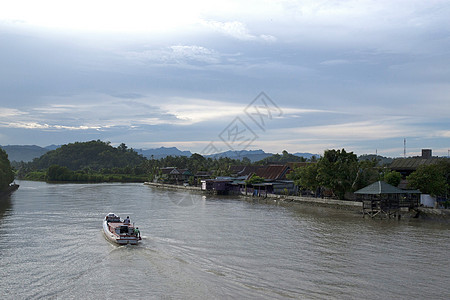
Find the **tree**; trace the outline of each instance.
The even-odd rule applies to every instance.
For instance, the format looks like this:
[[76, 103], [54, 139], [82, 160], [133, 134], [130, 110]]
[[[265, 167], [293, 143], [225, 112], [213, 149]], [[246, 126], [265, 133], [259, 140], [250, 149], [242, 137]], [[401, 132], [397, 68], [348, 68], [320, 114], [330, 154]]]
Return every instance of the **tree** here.
[[331, 189], [336, 196], [340, 199], [344, 199], [345, 193], [352, 190], [354, 183], [357, 178], [358, 164], [357, 156], [352, 152], [347, 153], [344, 149], [340, 150], [333, 150], [325, 150], [323, 157], [319, 160], [318, 165], [317, 176], [321, 185]]
[[126, 152], [127, 151], [127, 147], [125, 143], [121, 143], [117, 148], [118, 150], [122, 152]]
[[353, 183], [352, 185], [353, 191], [360, 189], [370, 184], [379, 180], [379, 169], [377, 166], [378, 162], [375, 160], [359, 160], [358, 163], [358, 168], [356, 178]]
[[401, 173], [400, 173], [396, 171], [389, 171], [385, 173], [383, 177], [384, 181], [389, 184], [394, 186], [398, 186], [400, 184], [402, 177]]
[[306, 166], [296, 168], [288, 175], [288, 179], [293, 180], [296, 185], [300, 187], [308, 189], [312, 191], [316, 192], [320, 184], [318, 180], [318, 166], [316, 163], [312, 163]]
[[53, 165], [48, 168], [47, 175], [47, 180], [50, 181], [69, 181], [74, 179], [73, 176], [73, 172], [66, 167], [62, 167], [57, 165]]
[[422, 193], [429, 194], [436, 196], [444, 196], [448, 189], [448, 168], [446, 162], [441, 164], [423, 165], [418, 167], [416, 171], [412, 173], [407, 177], [408, 183], [410, 188], [419, 189]]
[[242, 164], [247, 165], [251, 165], [251, 160], [247, 157], [243, 157], [242, 160]]
[[29, 167], [31, 171], [48, 169], [52, 165], [64, 166], [74, 171], [81, 170], [88, 168], [94, 171], [98, 171], [102, 169], [108, 169], [130, 167], [134, 167], [139, 165], [147, 160], [131, 149], [127, 150], [126, 145], [122, 143], [117, 149], [107, 143], [97, 140], [86, 142], [77, 142], [64, 145], [55, 150], [50, 151], [28, 164], [27, 168]]
[[0, 191], [6, 189], [9, 185], [11, 183], [14, 181], [14, 173], [9, 160], [7, 154], [4, 150], [0, 148]]
[[282, 150], [282, 155], [278, 154], [275, 154], [269, 157], [263, 159], [255, 163], [257, 165], [266, 165], [270, 163], [277, 163], [298, 162], [304, 162], [307, 160], [303, 157], [297, 156], [289, 153], [285, 150]]

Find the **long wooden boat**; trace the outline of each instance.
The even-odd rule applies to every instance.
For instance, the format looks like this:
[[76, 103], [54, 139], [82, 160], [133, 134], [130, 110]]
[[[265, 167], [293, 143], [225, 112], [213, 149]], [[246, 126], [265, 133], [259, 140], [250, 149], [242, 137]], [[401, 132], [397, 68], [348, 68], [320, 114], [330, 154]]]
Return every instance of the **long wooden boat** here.
[[137, 245], [139, 240], [141, 239], [139, 234], [135, 232], [135, 227], [131, 224], [121, 220], [119, 216], [118, 216], [113, 213], [109, 213], [103, 220], [103, 230], [106, 237], [109, 240], [120, 245], [126, 245], [128, 244], [133, 245]]

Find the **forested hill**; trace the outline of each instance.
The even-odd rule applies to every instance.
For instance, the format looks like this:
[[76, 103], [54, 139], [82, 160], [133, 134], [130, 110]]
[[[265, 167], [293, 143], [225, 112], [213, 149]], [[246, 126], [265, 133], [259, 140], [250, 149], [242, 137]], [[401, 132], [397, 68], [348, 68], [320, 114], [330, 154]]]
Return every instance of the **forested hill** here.
[[8, 156], [4, 150], [0, 148], [0, 191], [1, 191], [7, 188], [11, 182], [13, 182], [14, 178], [14, 174], [10, 164], [10, 161], [8, 160]]
[[289, 153], [285, 150], [283, 150], [282, 154], [275, 154], [271, 156], [265, 158], [255, 163], [265, 165], [269, 164], [278, 163], [282, 164], [290, 162], [304, 162], [308, 160], [306, 158], [297, 156]]
[[130, 167], [139, 166], [146, 159], [131, 149], [127, 149], [127, 146], [123, 143], [116, 148], [105, 142], [99, 140], [93, 141], [95, 140], [87, 142], [78, 142], [67, 144], [46, 153], [39, 158], [33, 160], [32, 165], [34, 169], [46, 169], [52, 165], [56, 165], [63, 166], [75, 171], [87, 168], [94, 170]]

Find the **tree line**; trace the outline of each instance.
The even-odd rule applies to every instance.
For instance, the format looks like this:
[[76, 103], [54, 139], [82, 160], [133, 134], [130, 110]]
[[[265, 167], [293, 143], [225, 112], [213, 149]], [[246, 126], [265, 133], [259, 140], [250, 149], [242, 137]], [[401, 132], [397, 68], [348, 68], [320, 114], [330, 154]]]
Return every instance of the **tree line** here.
[[4, 150], [0, 148], [0, 192], [8, 188], [8, 187], [14, 180], [14, 175], [13, 168], [12, 168], [7, 154]]
[[[353, 192], [379, 180], [382, 180], [394, 186], [398, 186], [402, 178], [401, 174], [384, 167], [380, 167], [375, 159], [371, 160], [358, 160], [357, 156], [352, 152], [347, 152], [344, 149], [340, 150], [326, 150], [321, 158], [315, 163], [310, 164], [304, 167], [294, 169], [287, 177], [294, 181], [299, 187], [310, 190], [316, 193], [323, 188], [328, 189], [335, 196], [340, 199], [345, 199], [346, 193]], [[434, 196], [447, 197], [450, 193], [450, 161], [447, 159], [441, 159], [437, 164], [421, 166], [406, 178], [411, 189], [418, 189], [423, 193], [430, 194]]]
[[[29, 163], [19, 163], [17, 173], [20, 178], [35, 180], [60, 181], [104, 182], [115, 181], [135, 181], [140, 182], [152, 179], [160, 174], [160, 169], [164, 167], [174, 167], [180, 169], [188, 169], [194, 175], [201, 171], [205, 171], [214, 176], [232, 176], [232, 165], [265, 165], [269, 163], [283, 163], [295, 161], [306, 162], [306, 159], [292, 155], [285, 151], [254, 163], [245, 158], [241, 160], [224, 157], [218, 158], [208, 158], [198, 154], [194, 154], [189, 157], [183, 156], [169, 156], [160, 159], [146, 158], [124, 144], [114, 147], [108, 142], [95, 140], [87, 142], [79, 142], [68, 144], [47, 153]], [[301, 188], [316, 192], [324, 188], [329, 190], [332, 194], [341, 199], [345, 198], [346, 193], [355, 191], [379, 180], [383, 180], [396, 187], [400, 182], [402, 175], [379, 165], [378, 159], [361, 160], [352, 152], [331, 149], [324, 152], [323, 156], [317, 159], [310, 160], [307, 166], [294, 169], [287, 177], [292, 180]], [[450, 178], [450, 160], [443, 159], [436, 165], [421, 166], [407, 178], [411, 188], [437, 196], [445, 196], [449, 194]], [[7, 186], [14, 178], [6, 153], [2, 150], [0, 154], [0, 188]]]

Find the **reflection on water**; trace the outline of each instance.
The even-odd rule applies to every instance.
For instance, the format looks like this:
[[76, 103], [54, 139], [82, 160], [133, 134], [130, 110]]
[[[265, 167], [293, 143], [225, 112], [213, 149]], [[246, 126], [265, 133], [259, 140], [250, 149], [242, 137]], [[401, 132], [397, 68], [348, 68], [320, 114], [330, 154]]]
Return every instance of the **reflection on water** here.
[[[139, 184], [50, 184], [22, 181], [20, 189], [11, 196], [8, 203], [1, 203], [0, 238], [0, 269], [2, 296], [7, 299], [62, 298], [116, 298], [118, 290], [127, 288], [127, 298], [209, 299], [213, 298], [282, 299], [286, 298], [315, 299], [358, 299], [362, 297], [369, 299], [408, 298], [446, 299], [450, 297], [447, 286], [450, 263], [446, 258], [450, 243], [450, 232], [448, 225], [417, 220], [378, 220], [364, 219], [357, 212], [302, 205], [287, 207], [242, 201], [233, 198], [155, 189]], [[123, 216], [129, 215], [141, 230], [144, 239], [139, 246], [117, 246], [107, 242], [102, 233], [102, 218], [111, 211]]]
[[4, 214], [8, 211], [10, 211], [12, 207], [11, 201], [11, 197], [10, 195], [6, 195], [4, 196], [0, 196], [0, 219], [3, 218]]

